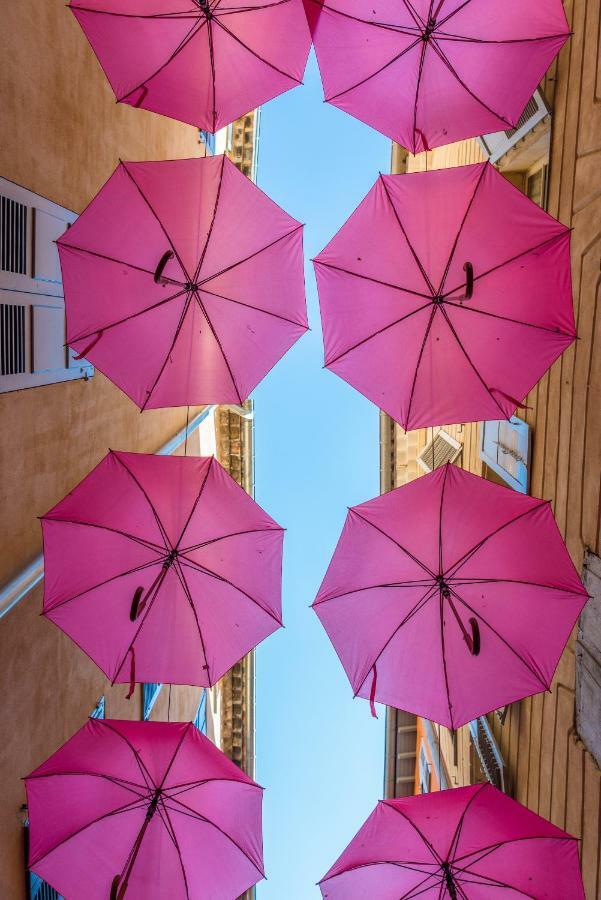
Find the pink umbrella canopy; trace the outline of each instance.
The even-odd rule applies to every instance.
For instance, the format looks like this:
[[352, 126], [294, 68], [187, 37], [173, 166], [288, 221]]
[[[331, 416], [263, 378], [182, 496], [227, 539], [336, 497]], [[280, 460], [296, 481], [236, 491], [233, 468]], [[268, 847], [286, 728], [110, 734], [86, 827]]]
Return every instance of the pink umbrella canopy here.
[[493, 897], [526, 897], [542, 900], [585, 900], [580, 871], [577, 840], [508, 797], [488, 783], [471, 786], [407, 798], [381, 801], [320, 884], [322, 896], [328, 900], [397, 900], [418, 897], [422, 900], [489, 900]]
[[68, 343], [118, 385], [141, 409], [211, 403], [241, 403], [307, 328], [302, 249], [302, 227], [237, 170], [225, 156], [170, 161], [122, 163], [73, 226], [58, 241], [65, 295]]
[[71, 1], [70, 7], [91, 45], [111, 85], [117, 101], [144, 108], [212, 132], [216, 131], [264, 103], [301, 83], [310, 47], [310, 36], [301, 0], [250, 0], [240, 3], [235, 0], [91, 0], [84, 2]]
[[517, 123], [525, 107], [551, 63], [570, 35], [562, 0], [487, 0], [486, 4], [460, 0], [304, 0], [320, 69], [326, 101], [359, 119], [416, 153], [468, 137], [512, 129]]
[[263, 878], [261, 819], [262, 789], [190, 723], [136, 722], [112, 720], [89, 720], [70, 740], [25, 779], [30, 826], [29, 867], [65, 897], [92, 900], [190, 900], [201, 897], [213, 900], [231, 900]]
[[496, 485], [448, 463], [422, 478], [349, 510], [344, 528], [313, 607], [336, 649], [356, 696], [375, 700], [422, 716], [454, 729], [496, 708], [548, 689], [567, 639], [588, 597], [558, 530], [549, 503]]
[[42, 519], [45, 577], [43, 614], [69, 635], [114, 683], [159, 682], [211, 686], [253, 647], [281, 626], [281, 574], [283, 531], [236, 483], [214, 458], [163, 457], [110, 451], [100, 464]]
[[379, 406], [407, 430], [437, 424], [508, 418], [553, 362], [575, 339], [570, 266], [570, 230], [545, 213], [490, 166], [481, 164], [407, 175], [382, 176], [338, 233], [314, 261], [322, 316], [326, 366]]

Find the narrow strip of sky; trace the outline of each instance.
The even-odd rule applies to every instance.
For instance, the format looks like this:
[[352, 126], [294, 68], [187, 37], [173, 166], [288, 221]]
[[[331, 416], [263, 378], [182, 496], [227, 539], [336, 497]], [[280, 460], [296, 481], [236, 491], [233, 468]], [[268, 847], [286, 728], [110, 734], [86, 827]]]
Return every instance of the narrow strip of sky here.
[[267, 105], [262, 111], [258, 181], [261, 188], [305, 225], [306, 280], [311, 331], [300, 341], [255, 392], [256, 499], [287, 529], [284, 563], [284, 628], [257, 650], [257, 779], [265, 786], [264, 829], [267, 881], [258, 886], [258, 900], [308, 900], [321, 896], [315, 882], [322, 877], [381, 796], [383, 775], [384, 709], [378, 721], [371, 719], [367, 702], [352, 698], [352, 691], [341, 666], [314, 613], [309, 609], [340, 533], [347, 507], [376, 495], [379, 490], [378, 410], [324, 367], [317, 295], [311, 260], [345, 221], [381, 172], [389, 169], [390, 141], [324, 102], [316, 62], [312, 53], [303, 86]]

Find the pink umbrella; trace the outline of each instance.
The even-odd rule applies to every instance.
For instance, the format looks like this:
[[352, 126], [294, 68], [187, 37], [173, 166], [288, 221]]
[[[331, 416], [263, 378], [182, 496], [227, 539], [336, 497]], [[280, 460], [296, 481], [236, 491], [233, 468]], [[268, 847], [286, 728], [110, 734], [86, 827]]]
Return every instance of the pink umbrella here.
[[512, 129], [548, 68], [570, 34], [561, 0], [487, 0], [483, 3], [458, 0], [304, 0], [320, 68], [326, 101], [363, 121], [415, 153], [464, 138]]
[[241, 402], [307, 328], [302, 251], [302, 227], [239, 172], [225, 156], [172, 161], [121, 163], [81, 216], [58, 242], [65, 292], [68, 343], [97, 366], [142, 408]]
[[84, 650], [114, 683], [161, 682], [211, 686], [254, 646], [281, 626], [281, 569], [283, 530], [233, 480], [214, 458], [163, 457], [110, 451], [103, 461], [73, 490], [42, 518], [45, 576], [43, 612]]
[[301, 83], [310, 47], [310, 36], [300, 0], [161, 0], [92, 0], [81, 3], [72, 0], [70, 7], [86, 35], [111, 85], [117, 101], [150, 110], [213, 132], [227, 125], [251, 110]]
[[404, 486], [350, 509], [340, 540], [313, 606], [333, 644], [356, 695], [374, 700], [423, 716], [453, 729], [493, 709], [548, 689], [565, 643], [588, 597], [559, 533], [549, 503], [503, 488], [449, 464]]
[[231, 900], [263, 878], [261, 822], [262, 789], [190, 723], [136, 722], [92, 719], [26, 779], [30, 832], [29, 867], [65, 897], [97, 900], [190, 900], [197, 897]]
[[570, 267], [570, 230], [541, 210], [487, 163], [409, 175], [381, 176], [364, 200], [315, 261], [323, 325], [326, 366], [356, 388], [409, 430], [436, 424], [508, 418], [557, 357], [575, 340]]
[[577, 840], [500, 792], [490, 784], [480, 784], [414, 797], [381, 801], [320, 884], [322, 896], [328, 900], [407, 900], [418, 897], [422, 900], [490, 900], [494, 897], [525, 897], [541, 900], [585, 900], [580, 871]]

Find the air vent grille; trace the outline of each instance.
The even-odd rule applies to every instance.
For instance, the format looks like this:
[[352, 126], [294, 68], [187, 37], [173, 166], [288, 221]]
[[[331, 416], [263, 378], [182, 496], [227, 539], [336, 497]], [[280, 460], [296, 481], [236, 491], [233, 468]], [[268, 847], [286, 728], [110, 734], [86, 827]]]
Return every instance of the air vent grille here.
[[508, 139], [512, 138], [527, 122], [537, 114], [539, 106], [534, 95], [528, 102], [522, 114], [515, 127], [512, 129], [505, 131], [505, 134]]
[[444, 431], [440, 430], [435, 436], [433, 440], [428, 443], [422, 452], [417, 458], [418, 463], [424, 471], [430, 472], [437, 468], [450, 462], [454, 462], [459, 456], [462, 448], [460, 443], [456, 441]]

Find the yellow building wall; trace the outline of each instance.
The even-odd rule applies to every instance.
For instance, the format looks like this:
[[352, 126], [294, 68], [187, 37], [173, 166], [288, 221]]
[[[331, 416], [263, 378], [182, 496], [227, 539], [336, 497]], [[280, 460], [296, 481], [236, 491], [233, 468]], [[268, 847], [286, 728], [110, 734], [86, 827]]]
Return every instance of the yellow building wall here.
[[[565, 352], [526, 399], [529, 409], [518, 413], [531, 426], [531, 494], [551, 500], [558, 524], [579, 572], [587, 548], [601, 555], [601, 317], [599, 313], [601, 244], [601, 70], [599, 66], [600, 0], [570, 0], [565, 7], [575, 33], [542, 84], [546, 99], [553, 102], [547, 210], [572, 229], [572, 270], [575, 313], [579, 340]], [[551, 691], [511, 705], [503, 725], [495, 715], [489, 718], [506, 765], [506, 790], [519, 801], [581, 839], [581, 860], [587, 900], [601, 899], [600, 846], [601, 800], [601, 772], [575, 731], [575, 636], [574, 632], [561, 659]], [[401, 485], [423, 473], [415, 459], [438, 428], [406, 433], [382, 413], [381, 426], [384, 465], [391, 466], [390, 487]], [[409, 172], [467, 164], [483, 159], [479, 144], [471, 139], [413, 157], [394, 147], [393, 172]], [[442, 752], [451, 785], [467, 784], [482, 777], [471, 749], [468, 728], [462, 728], [458, 740], [457, 765], [453, 764], [452, 736], [442, 728]], [[499, 480], [479, 459], [479, 423], [442, 427], [464, 446], [458, 464], [476, 474]], [[499, 166], [516, 184], [521, 179], [511, 171], [511, 156]]]

